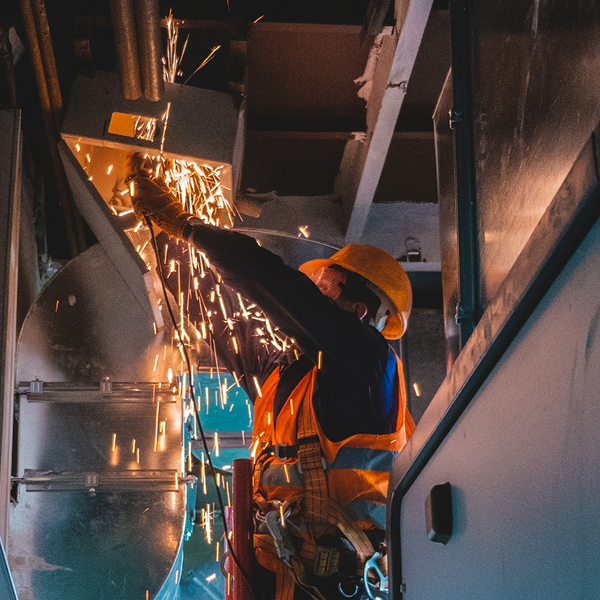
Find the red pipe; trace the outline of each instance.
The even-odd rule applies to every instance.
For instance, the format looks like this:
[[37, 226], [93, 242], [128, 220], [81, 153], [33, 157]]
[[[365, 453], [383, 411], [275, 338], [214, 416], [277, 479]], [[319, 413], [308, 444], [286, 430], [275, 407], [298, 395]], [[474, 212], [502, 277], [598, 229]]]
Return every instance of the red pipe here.
[[[224, 574], [226, 574], [225, 600], [233, 600], [233, 590], [231, 586], [231, 581], [233, 570], [233, 561], [230, 555], [226, 556], [229, 549], [229, 541], [226, 537], [224, 545], [224, 561], [223, 565], [224, 569]], [[230, 506], [224, 506], [224, 513], [228, 532], [233, 532], [233, 508]]]
[[236, 564], [233, 568], [232, 600], [250, 600], [251, 595], [250, 587], [252, 583], [251, 579], [253, 562], [253, 531], [252, 498], [253, 494], [252, 485], [252, 461], [248, 459], [235, 459], [233, 463], [233, 548], [243, 573], [243, 577]]

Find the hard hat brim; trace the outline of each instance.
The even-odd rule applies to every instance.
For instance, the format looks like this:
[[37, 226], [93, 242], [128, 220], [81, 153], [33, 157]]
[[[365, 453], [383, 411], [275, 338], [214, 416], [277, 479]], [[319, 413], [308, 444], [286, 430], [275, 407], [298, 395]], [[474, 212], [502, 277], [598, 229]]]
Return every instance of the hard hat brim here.
[[[387, 292], [389, 287], [384, 280], [379, 277], [373, 277], [373, 273], [369, 273], [368, 267], [361, 268], [346, 261], [346, 247], [338, 252], [328, 259], [317, 259], [304, 263], [298, 269], [311, 278], [320, 269], [336, 265], [358, 274], [374, 285], [388, 297], [399, 312], [388, 316], [387, 324], [381, 333], [387, 339], [391, 340], [400, 338], [405, 332], [412, 301], [412, 295], [408, 278], [401, 266], [397, 265], [396, 278], [400, 272], [406, 290], [402, 299]], [[373, 248], [382, 254], [383, 251]], [[393, 261], [392, 257], [388, 258]]]

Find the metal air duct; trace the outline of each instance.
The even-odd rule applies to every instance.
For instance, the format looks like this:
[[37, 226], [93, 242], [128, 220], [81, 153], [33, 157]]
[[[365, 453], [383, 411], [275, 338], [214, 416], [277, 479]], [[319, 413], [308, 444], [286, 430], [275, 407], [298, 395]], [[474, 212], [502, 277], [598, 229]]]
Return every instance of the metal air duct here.
[[144, 96], [150, 101], [159, 101], [164, 93], [164, 83], [162, 71], [160, 21], [158, 0], [135, 0], [135, 7], [140, 63]]
[[145, 98], [154, 102], [160, 101], [164, 93], [159, 7], [158, 0], [111, 0], [111, 14], [123, 96], [128, 100], [134, 100], [142, 96], [142, 89]]
[[139, 59], [133, 0], [111, 0], [110, 5], [111, 15], [122, 91], [124, 98], [128, 100], [134, 100], [142, 96], [142, 86]]

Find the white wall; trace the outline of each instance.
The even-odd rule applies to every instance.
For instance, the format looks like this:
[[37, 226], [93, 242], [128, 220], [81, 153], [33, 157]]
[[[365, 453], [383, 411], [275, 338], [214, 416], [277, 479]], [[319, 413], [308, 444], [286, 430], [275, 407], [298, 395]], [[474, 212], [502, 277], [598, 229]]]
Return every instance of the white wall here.
[[[465, 412], [403, 499], [401, 534], [402, 569], [406, 600], [528, 599], [588, 599], [600, 597], [600, 518], [600, 307], [600, 224], [597, 223]], [[430, 542], [426, 536], [424, 502], [432, 486], [448, 481], [453, 485], [454, 533], [447, 546]]]

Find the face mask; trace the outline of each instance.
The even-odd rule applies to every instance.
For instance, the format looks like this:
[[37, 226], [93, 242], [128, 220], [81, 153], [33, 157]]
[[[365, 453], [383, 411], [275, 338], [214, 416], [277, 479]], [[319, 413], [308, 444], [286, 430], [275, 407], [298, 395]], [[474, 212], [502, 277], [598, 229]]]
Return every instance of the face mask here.
[[346, 274], [342, 271], [336, 269], [326, 268], [322, 268], [314, 274], [311, 278], [323, 294], [335, 301], [340, 295], [342, 291], [340, 285], [346, 282]]
[[378, 331], [382, 332], [387, 324], [388, 314], [386, 314], [377, 321], [376, 322], [375, 326]]

